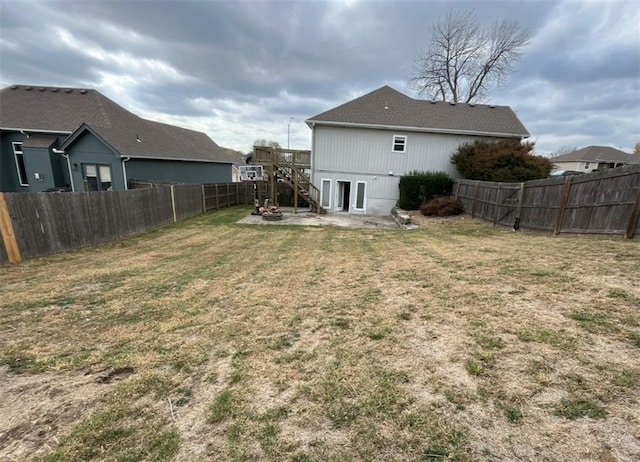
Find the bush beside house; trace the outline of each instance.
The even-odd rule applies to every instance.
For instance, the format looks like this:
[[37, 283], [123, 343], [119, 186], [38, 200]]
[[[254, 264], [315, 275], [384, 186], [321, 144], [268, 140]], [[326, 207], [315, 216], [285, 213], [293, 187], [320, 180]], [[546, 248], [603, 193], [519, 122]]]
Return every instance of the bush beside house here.
[[401, 177], [399, 183], [400, 192], [399, 196], [398, 207], [407, 210], [418, 210], [422, 204], [431, 200], [436, 197], [449, 195], [453, 185], [453, 181], [448, 174], [441, 172], [422, 172], [414, 171], [408, 175]]
[[520, 182], [548, 177], [552, 169], [552, 165], [549, 159], [533, 154], [534, 143], [528, 142], [523, 142], [513, 139], [506, 139], [498, 141], [479, 140], [473, 143], [468, 143], [461, 145], [453, 156], [451, 160], [461, 175], [467, 179], [500, 182]]

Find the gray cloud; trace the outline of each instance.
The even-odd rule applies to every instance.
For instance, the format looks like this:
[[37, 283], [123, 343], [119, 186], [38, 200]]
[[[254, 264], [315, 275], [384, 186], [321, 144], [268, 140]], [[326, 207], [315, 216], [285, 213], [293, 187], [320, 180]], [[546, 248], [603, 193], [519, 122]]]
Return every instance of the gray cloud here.
[[474, 8], [480, 20], [489, 23], [497, 19], [514, 19], [531, 31], [533, 40], [512, 78], [489, 96], [492, 103], [512, 105], [544, 153], [557, 149], [561, 139], [579, 140], [581, 144], [612, 144], [631, 148], [639, 140], [640, 66], [639, 7], [632, 1], [607, 2], [511, 1], [454, 2], [384, 1], [140, 1], [132, 2], [110, 1], [13, 2], [2, 0], [0, 21], [0, 77], [2, 84], [25, 83], [40, 85], [90, 86], [141, 115], [202, 130], [221, 144], [246, 151], [255, 138], [271, 138], [285, 145], [289, 117], [295, 117], [290, 136], [295, 147], [309, 148], [310, 132], [302, 120], [386, 84], [413, 95], [406, 87], [417, 51], [428, 42], [430, 25], [449, 10]]

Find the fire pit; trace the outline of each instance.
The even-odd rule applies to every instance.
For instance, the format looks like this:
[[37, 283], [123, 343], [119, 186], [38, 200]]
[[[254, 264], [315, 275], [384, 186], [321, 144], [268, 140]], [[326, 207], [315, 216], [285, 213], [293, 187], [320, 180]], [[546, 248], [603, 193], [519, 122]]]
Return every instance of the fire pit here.
[[283, 216], [281, 211], [276, 207], [272, 206], [262, 211], [262, 216], [263, 220], [268, 221], [277, 221], [282, 220]]

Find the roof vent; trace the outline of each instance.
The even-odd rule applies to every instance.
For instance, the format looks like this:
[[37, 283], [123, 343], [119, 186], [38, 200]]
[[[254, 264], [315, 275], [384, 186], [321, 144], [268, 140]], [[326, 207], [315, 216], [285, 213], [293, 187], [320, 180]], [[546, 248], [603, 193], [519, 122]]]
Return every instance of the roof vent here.
[[495, 108], [495, 105], [489, 105], [490, 108]]
[[475, 107], [475, 104], [471, 103], [469, 103], [470, 108], [471, 107]]
[[25, 86], [25, 90], [29, 91], [33, 89], [32, 88], [31, 86], [27, 86], [26, 88]]
[[65, 93], [71, 93], [72, 91], [72, 89], [67, 89], [66, 88]]
[[79, 92], [82, 94], [86, 94], [87, 92], [88, 91], [84, 89]]
[[436, 104], [436, 101], [434, 100], [430, 100], [431, 105], [432, 104]]
[[15, 85], [11, 86], [11, 89], [17, 89], [18, 87], [18, 85]]
[[51, 91], [55, 93], [59, 91], [59, 89], [57, 88], [53, 88]]
[[457, 103], [453, 102], [448, 103], [453, 106], [455, 106], [455, 104]]
[[44, 87], [40, 87], [39, 90], [41, 92], [45, 91], [45, 88]]

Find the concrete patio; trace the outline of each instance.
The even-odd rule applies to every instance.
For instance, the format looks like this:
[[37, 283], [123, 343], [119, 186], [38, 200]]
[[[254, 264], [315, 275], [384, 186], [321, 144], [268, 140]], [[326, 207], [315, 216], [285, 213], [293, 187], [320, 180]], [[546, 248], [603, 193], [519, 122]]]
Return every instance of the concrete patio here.
[[382, 229], [398, 229], [399, 226], [394, 219], [390, 216], [359, 215], [339, 212], [333, 212], [319, 215], [308, 210], [310, 209], [299, 209], [295, 214], [292, 207], [280, 207], [283, 216], [281, 221], [265, 221], [262, 216], [256, 215], [249, 215], [236, 222], [242, 224], [269, 225], [290, 225], [313, 226], [331, 226], [357, 228]]

